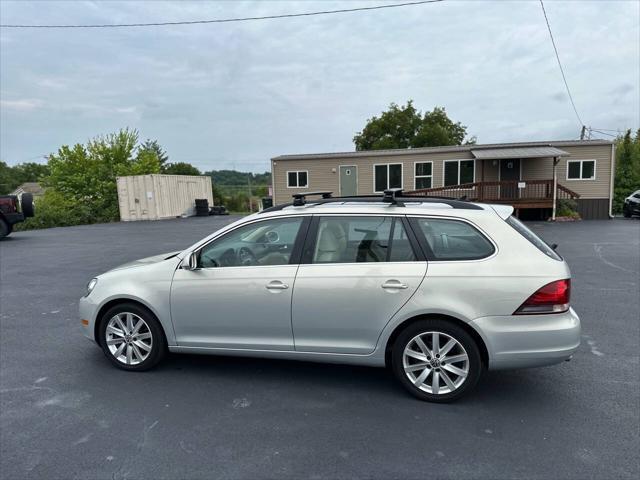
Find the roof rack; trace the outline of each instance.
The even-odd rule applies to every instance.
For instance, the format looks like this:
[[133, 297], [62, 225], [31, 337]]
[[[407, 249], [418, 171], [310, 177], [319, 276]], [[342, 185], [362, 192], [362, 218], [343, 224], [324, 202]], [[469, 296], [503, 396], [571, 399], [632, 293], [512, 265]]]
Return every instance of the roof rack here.
[[449, 197], [426, 196], [410, 195], [403, 195], [403, 189], [388, 189], [383, 192], [383, 195], [368, 195], [354, 196], [332, 197], [332, 192], [312, 192], [293, 194], [294, 202], [277, 205], [263, 210], [260, 213], [279, 211], [292, 206], [305, 206], [305, 201], [307, 196], [323, 196], [318, 200], [312, 200], [309, 204], [316, 206], [333, 203], [375, 203], [379, 202], [388, 203], [400, 207], [404, 207], [406, 203], [434, 203], [445, 204], [455, 209], [481, 210], [481, 207], [466, 200], [458, 199], [453, 199]]
[[291, 195], [294, 199], [293, 206], [301, 206], [305, 204], [306, 197], [311, 196], [318, 196], [318, 195], [322, 197], [322, 199], [327, 199], [332, 198], [332, 193], [334, 192], [328, 191], [317, 191], [315, 192], [310, 192], [298, 193]]

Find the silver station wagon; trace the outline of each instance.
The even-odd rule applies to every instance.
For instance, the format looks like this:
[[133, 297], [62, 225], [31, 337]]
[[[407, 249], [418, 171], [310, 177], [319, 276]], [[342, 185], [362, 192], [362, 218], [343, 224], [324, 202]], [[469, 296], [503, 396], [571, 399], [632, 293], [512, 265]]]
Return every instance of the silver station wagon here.
[[452, 401], [472, 390], [485, 370], [546, 366], [570, 359], [580, 343], [580, 320], [570, 305], [570, 271], [563, 258], [512, 215], [512, 206], [479, 204], [444, 198], [403, 196], [402, 191], [388, 190], [381, 196], [332, 198], [328, 191], [296, 195], [292, 204], [275, 206], [231, 224], [181, 252], [147, 258], [114, 269], [91, 280], [79, 308], [84, 334], [98, 343], [114, 366], [133, 371], [150, 369], [169, 352], [252, 356], [390, 367], [400, 384], [419, 399], [440, 402]]

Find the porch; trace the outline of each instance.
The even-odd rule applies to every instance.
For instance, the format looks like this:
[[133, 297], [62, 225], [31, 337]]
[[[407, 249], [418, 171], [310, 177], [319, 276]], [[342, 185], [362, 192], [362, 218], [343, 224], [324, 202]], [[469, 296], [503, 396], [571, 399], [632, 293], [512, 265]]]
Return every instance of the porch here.
[[[465, 198], [471, 201], [512, 205], [515, 209], [552, 209], [554, 201], [553, 187], [554, 183], [553, 178], [543, 180], [510, 180], [477, 182], [403, 192], [407, 195], [413, 195], [440, 196], [452, 198]], [[556, 182], [556, 200], [567, 199], [577, 200], [580, 195], [561, 184]]]

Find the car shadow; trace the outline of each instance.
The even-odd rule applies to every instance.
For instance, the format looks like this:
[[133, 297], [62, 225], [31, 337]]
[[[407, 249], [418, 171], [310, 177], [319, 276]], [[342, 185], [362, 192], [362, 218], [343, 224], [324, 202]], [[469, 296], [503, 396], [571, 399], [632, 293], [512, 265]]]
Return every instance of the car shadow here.
[[[371, 399], [377, 396], [380, 400], [392, 398], [421, 402], [409, 394], [398, 384], [389, 368], [383, 368], [338, 364], [318, 363], [305, 361], [210, 355], [171, 354], [156, 368], [159, 372], [171, 374], [176, 373], [193, 381], [217, 379], [224, 383], [230, 381], [250, 382], [254, 390], [261, 389], [286, 388], [293, 385], [302, 392], [309, 388], [338, 392], [352, 393], [356, 388]], [[474, 391], [453, 404], [458, 405], [473, 405], [490, 403], [496, 406], [517, 403], [528, 405], [536, 404], [538, 408], [543, 408], [546, 403], [555, 403], [565, 398], [565, 392], [552, 390], [554, 386], [562, 383], [550, 381], [549, 374], [560, 377], [562, 372], [555, 372], [553, 368], [485, 372]]]

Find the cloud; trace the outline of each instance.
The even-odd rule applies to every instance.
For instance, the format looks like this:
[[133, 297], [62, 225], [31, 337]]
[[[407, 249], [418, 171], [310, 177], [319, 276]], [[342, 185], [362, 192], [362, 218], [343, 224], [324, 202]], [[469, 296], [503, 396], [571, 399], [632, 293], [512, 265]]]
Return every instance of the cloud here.
[[[435, 4], [370, 12], [228, 24], [183, 26], [141, 29], [16, 30], [0, 32], [0, 82], [3, 88], [0, 109], [0, 157], [9, 161], [30, 156], [32, 151], [48, 151], [126, 126], [137, 128], [143, 138], [157, 138], [174, 161], [192, 161], [204, 169], [232, 167], [265, 171], [272, 156], [288, 153], [353, 149], [352, 137], [372, 115], [377, 115], [392, 102], [403, 103], [412, 98], [421, 111], [440, 105], [482, 143], [576, 138], [580, 127], [567, 97], [538, 2], [444, 2]], [[547, 10], [576, 105], [585, 122], [605, 128], [638, 128], [640, 98], [638, 5], [634, 2], [549, 2]], [[2, 23], [106, 23], [240, 17], [372, 5], [364, 0], [349, 1], [262, 2], [161, 2], [114, 2], [4, 2]]]
[[16, 100], [0, 100], [0, 108], [18, 112], [26, 112], [35, 110], [41, 108], [44, 104], [41, 100], [35, 99], [20, 99]]

